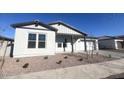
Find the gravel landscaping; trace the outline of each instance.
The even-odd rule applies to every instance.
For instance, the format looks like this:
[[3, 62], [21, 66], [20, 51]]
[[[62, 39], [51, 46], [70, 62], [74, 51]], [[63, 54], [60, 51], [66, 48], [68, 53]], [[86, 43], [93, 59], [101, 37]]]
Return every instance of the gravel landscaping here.
[[91, 64], [96, 63], [108, 61], [115, 60], [115, 58], [112, 58], [110, 55], [107, 57], [97, 54], [94, 54], [92, 58], [92, 56], [88, 58], [86, 54], [78, 53], [76, 54], [57, 54], [53, 56], [48, 56], [42, 57], [44, 56], [34, 57], [18, 58], [7, 58], [6, 57], [5, 62], [3, 66], [2, 71], [5, 77], [6, 76], [17, 75], [26, 73], [35, 72], [46, 70], [61, 68], [69, 67], [74, 66], [87, 64]]

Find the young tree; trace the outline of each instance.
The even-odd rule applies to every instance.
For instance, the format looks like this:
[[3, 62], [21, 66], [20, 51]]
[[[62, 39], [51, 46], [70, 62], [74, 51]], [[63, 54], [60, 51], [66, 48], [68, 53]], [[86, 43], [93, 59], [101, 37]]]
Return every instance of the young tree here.
[[[0, 78], [3, 78], [4, 76], [2, 69], [3, 66], [5, 61], [5, 56], [7, 48], [8, 43], [7, 41], [7, 45], [6, 45], [4, 53], [2, 53], [2, 48], [5, 40], [2, 38], [1, 37], [0, 44]], [[0, 34], [1, 36], [2, 32], [6, 31], [0, 27]]]
[[[4, 41], [2, 38], [0, 41], [0, 63], [2, 60], [2, 56], [1, 51]], [[0, 36], [4, 30], [0, 27]]]
[[[86, 52], [87, 55], [87, 59], [92, 58], [93, 58], [94, 54], [94, 46], [95, 48], [94, 44], [93, 44], [90, 42], [88, 46], [86, 47], [88, 48]], [[90, 32], [90, 36], [93, 37], [93, 34], [91, 33]], [[92, 41], [93, 40], [89, 38], [89, 42], [90, 41]], [[88, 51], [88, 49], [89, 49], [89, 50]]]

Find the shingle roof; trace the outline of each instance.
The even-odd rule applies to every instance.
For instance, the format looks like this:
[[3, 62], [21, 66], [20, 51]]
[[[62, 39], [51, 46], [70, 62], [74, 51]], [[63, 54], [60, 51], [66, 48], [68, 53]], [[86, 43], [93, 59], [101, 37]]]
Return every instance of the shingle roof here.
[[95, 39], [99, 39], [97, 37], [91, 36], [87, 36], [87, 38]]
[[111, 36], [101, 36], [97, 38], [100, 40], [107, 39], [113, 39], [113, 37]]
[[98, 37], [99, 40], [112, 39], [124, 39], [124, 35], [120, 35], [118, 36], [104, 36]]
[[116, 38], [123, 38], [124, 40], [124, 35], [121, 35], [117, 36], [113, 36]]
[[18, 23], [10, 25], [14, 28], [16, 28], [24, 26], [31, 25], [35, 24], [36, 26], [39, 25], [40, 25], [53, 31], [57, 31], [57, 29], [53, 27], [42, 22], [37, 21], [39, 20], [33, 20], [35, 21], [26, 22]]

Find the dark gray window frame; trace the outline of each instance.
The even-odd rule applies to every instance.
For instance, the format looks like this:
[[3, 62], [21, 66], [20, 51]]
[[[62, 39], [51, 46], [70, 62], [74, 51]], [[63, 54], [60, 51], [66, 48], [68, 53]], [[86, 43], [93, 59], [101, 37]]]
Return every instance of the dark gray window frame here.
[[[30, 49], [32, 49], [36, 48], [37, 36], [37, 34], [36, 33], [29, 33], [28, 35], [28, 46], [26, 46]], [[34, 34], [35, 35], [35, 39], [33, 40], [32, 38], [32, 41], [29, 37], [31, 34]], [[30, 47], [30, 43], [34, 43], [34, 47]]]
[[[62, 46], [62, 42], [58, 42], [57, 45], [58, 48], [61, 48], [62, 48], [63, 44]], [[61, 44], [61, 46], [59, 47], [59, 44]]]
[[[46, 34], [43, 34], [39, 33], [38, 36], [38, 48], [46, 48]], [[39, 40], [39, 36], [41, 35], [45, 36], [44, 39], [45, 40]], [[44, 43], [44, 47], [39, 47], [39, 43]]]

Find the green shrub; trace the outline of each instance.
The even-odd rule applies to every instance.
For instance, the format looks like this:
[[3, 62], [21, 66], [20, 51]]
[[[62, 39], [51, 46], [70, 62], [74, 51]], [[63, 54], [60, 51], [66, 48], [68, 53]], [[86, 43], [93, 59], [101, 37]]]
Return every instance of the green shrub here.
[[62, 63], [62, 60], [59, 61], [55, 63], [60, 64]]
[[48, 59], [48, 56], [45, 56], [44, 59]]
[[96, 55], [98, 56], [99, 54], [97, 51]]
[[69, 57], [65, 56], [64, 59], [67, 59]]
[[112, 58], [111, 53], [110, 55], [109, 53], [108, 58]]
[[29, 64], [30, 63], [27, 63], [23, 65], [23, 68], [28, 68]]
[[79, 59], [77, 60], [79, 61], [83, 61], [83, 59], [81, 58]]
[[16, 58], [16, 62], [19, 62], [21, 60], [17, 59]]

